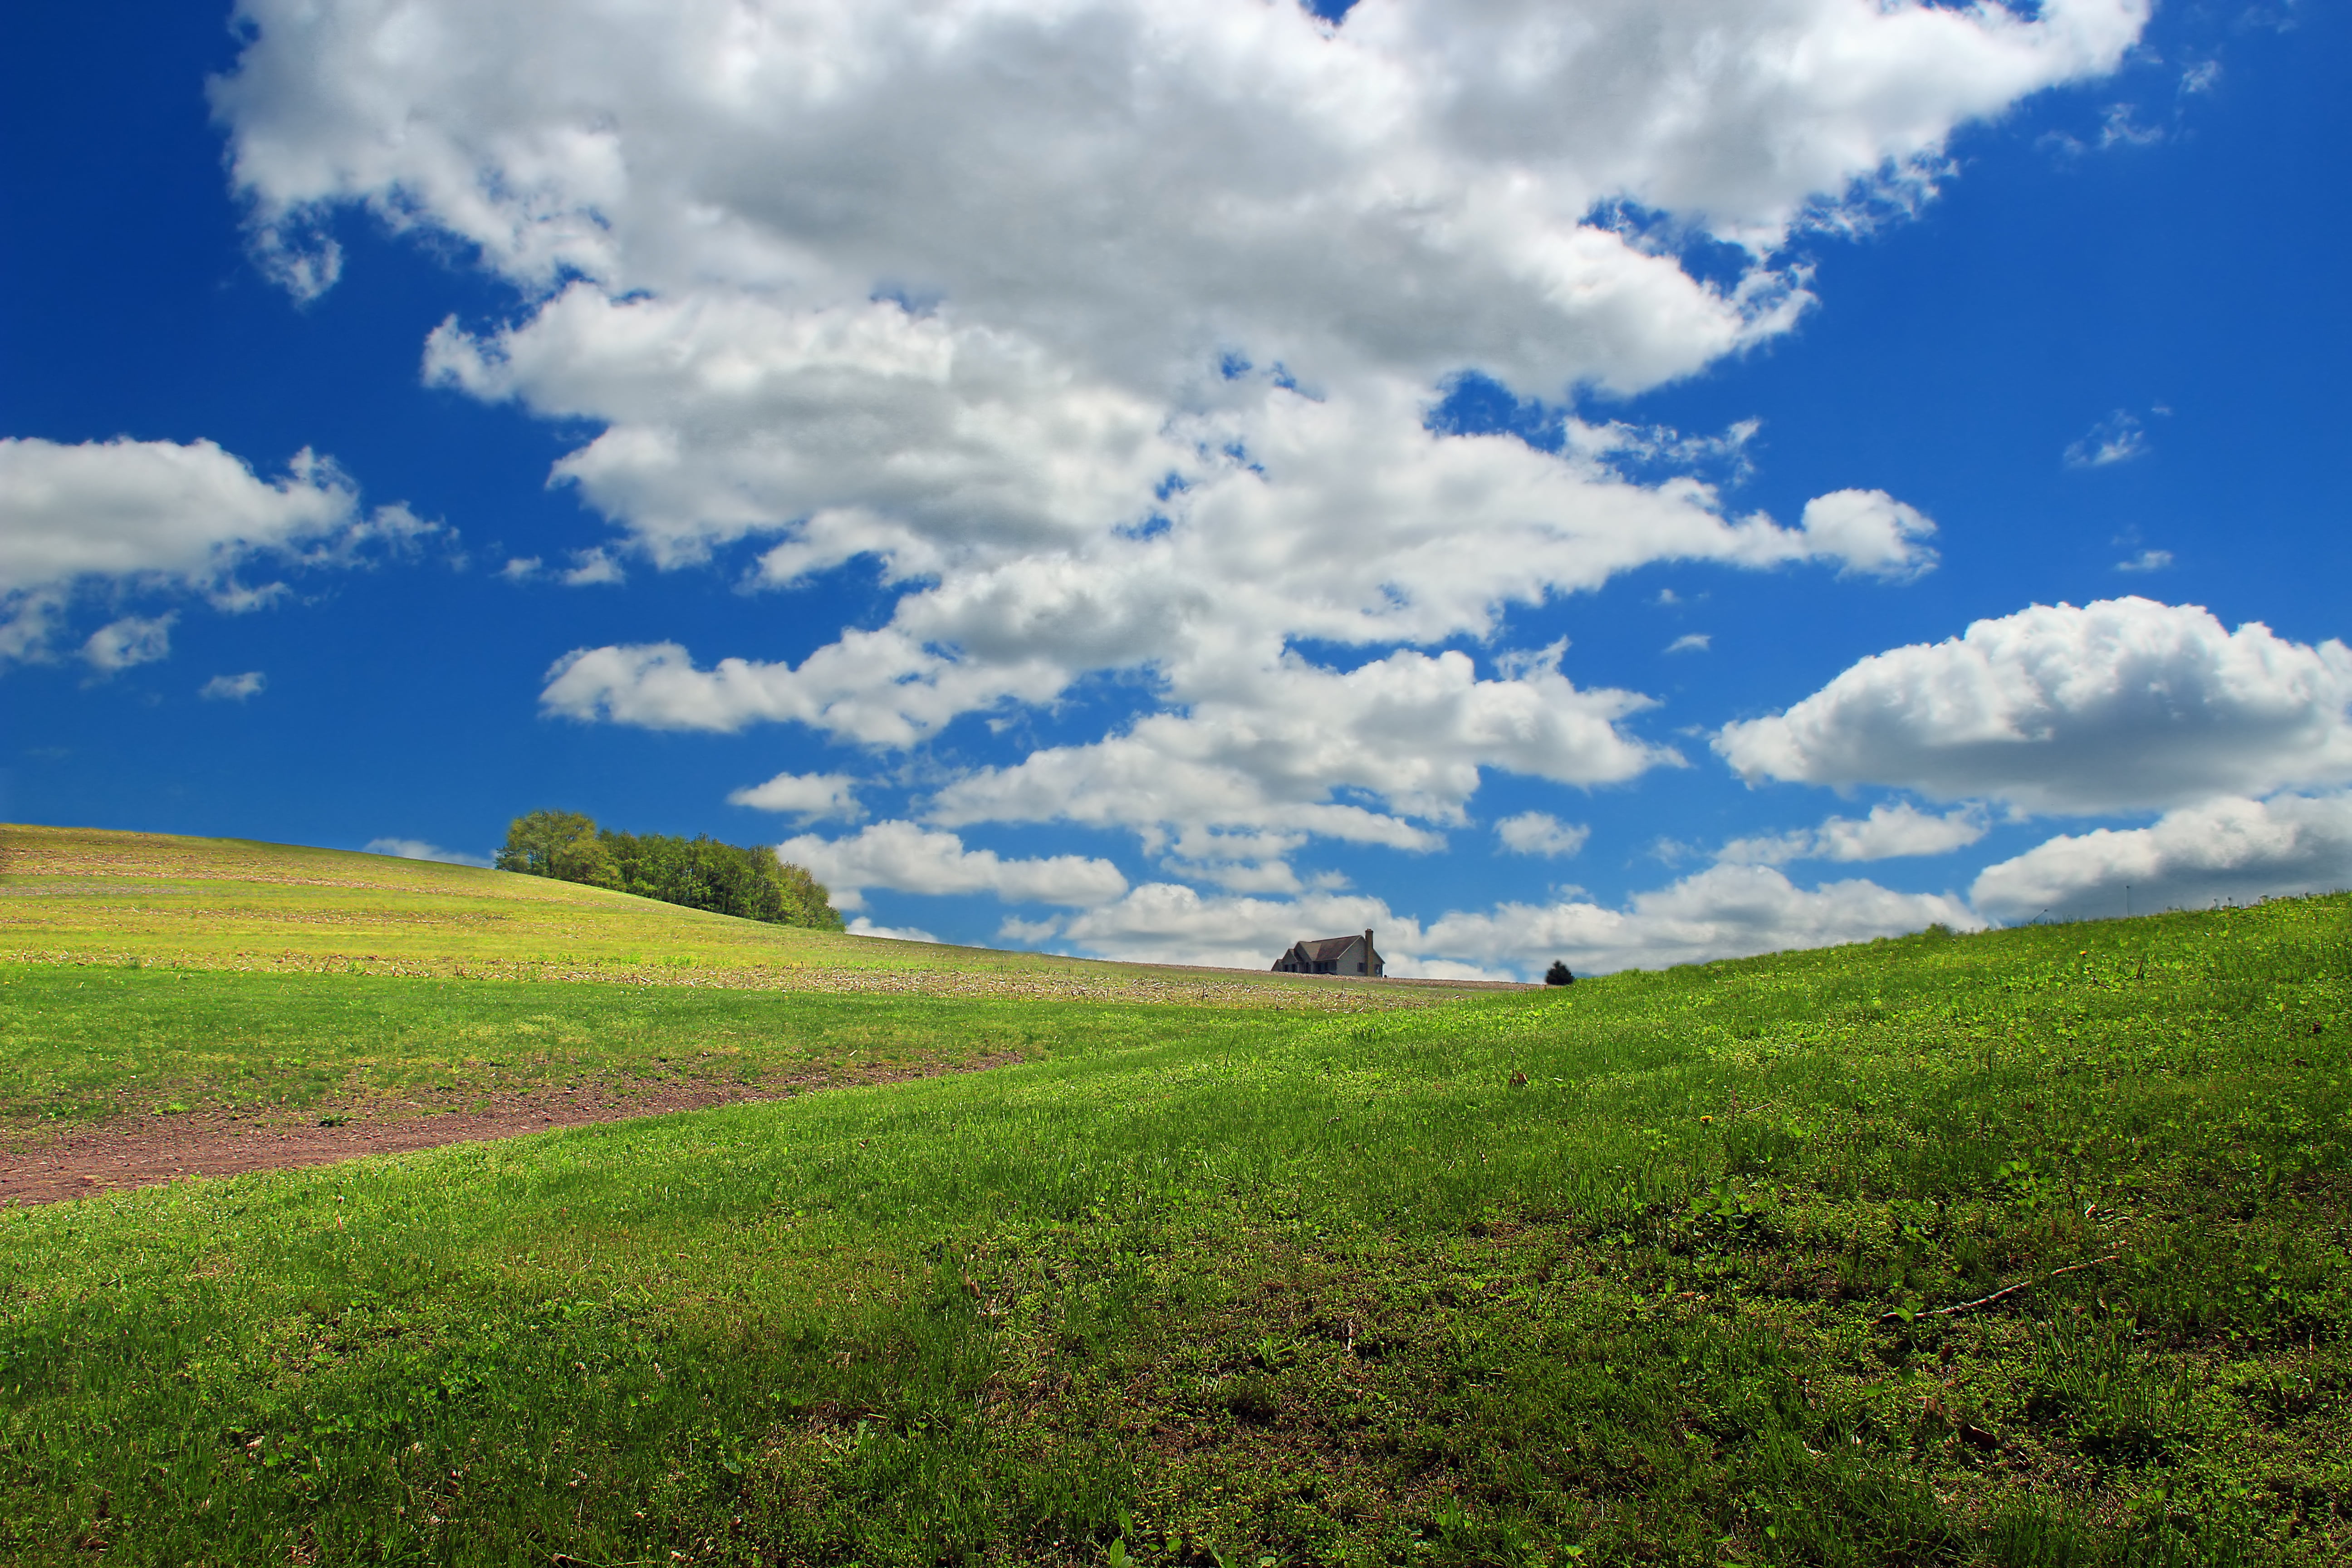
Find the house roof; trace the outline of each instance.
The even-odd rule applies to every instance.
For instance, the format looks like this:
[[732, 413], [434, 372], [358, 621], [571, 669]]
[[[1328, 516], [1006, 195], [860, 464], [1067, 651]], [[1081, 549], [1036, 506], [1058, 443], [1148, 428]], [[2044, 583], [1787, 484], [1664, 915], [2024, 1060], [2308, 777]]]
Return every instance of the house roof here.
[[1351, 945], [1362, 942], [1360, 934], [1338, 938], [1303, 941], [1296, 944], [1296, 950], [1309, 961], [1318, 962], [1336, 960]]

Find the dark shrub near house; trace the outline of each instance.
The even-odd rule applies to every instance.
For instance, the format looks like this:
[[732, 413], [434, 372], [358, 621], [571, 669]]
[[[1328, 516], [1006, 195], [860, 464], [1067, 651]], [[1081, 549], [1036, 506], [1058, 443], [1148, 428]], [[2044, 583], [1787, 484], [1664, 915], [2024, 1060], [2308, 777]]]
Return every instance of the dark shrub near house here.
[[1543, 982], [1548, 985], [1566, 985], [1573, 984], [1575, 977], [1564, 961], [1554, 961], [1546, 973]]

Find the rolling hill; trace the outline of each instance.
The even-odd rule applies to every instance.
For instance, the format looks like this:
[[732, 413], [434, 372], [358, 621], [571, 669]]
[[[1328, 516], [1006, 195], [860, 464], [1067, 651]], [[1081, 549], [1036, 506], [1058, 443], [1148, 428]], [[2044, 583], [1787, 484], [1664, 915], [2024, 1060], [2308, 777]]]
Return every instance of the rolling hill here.
[[[1243, 1003], [1305, 994], [1252, 980], [1202, 998], [647, 984], [672, 953], [597, 896], [559, 888], [543, 921], [577, 952], [496, 922], [480, 883], [402, 865], [341, 894], [297, 852], [285, 905], [417, 914], [353, 929], [259, 918], [217, 942], [167, 902], [205, 879], [172, 858], [95, 873], [129, 934], [43, 890], [19, 926], [75, 961], [0, 963], [15, 1115], [35, 1117], [38, 1075], [152, 1036], [143, 1062], [214, 1095], [345, 1034], [466, 1072], [679, 1069], [688, 1045], [763, 1069], [794, 1050], [838, 1067], [861, 1039], [942, 1064], [979, 1047], [1004, 1065], [294, 1171], [254, 1173], [0, 1211], [0, 1556], [16, 1563], [622, 1563], [2333, 1564], [2352, 1554], [2352, 900], [1895, 941], [1379, 1009]], [[849, 973], [876, 943], [715, 931], [680, 974]], [[1098, 975], [1112, 968], [973, 957], [963, 973]], [[116, 1081], [92, 1115], [172, 1117]]]

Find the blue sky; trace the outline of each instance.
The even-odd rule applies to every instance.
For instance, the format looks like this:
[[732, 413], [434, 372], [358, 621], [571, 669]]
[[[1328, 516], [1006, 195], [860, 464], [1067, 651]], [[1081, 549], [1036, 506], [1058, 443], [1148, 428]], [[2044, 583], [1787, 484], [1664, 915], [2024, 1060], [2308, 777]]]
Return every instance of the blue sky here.
[[36, 8], [5, 57], [0, 203], [0, 816], [481, 858], [520, 811], [561, 805], [619, 826], [790, 844], [869, 929], [1126, 957], [1263, 964], [1291, 940], [1377, 925], [1400, 973], [1533, 974], [1556, 955], [1594, 970], [1956, 925], [2241, 899], [2352, 883], [2352, 662], [2345, 626], [2346, 78], [2352, 24], [2330, 7], [2053, 0], [2021, 14], [1814, 0], [1360, 5], [1334, 22], [1262, 0], [826, 7], [695, 0], [657, 16], [539, 0], [254, 0], [242, 9], [130, 3]]

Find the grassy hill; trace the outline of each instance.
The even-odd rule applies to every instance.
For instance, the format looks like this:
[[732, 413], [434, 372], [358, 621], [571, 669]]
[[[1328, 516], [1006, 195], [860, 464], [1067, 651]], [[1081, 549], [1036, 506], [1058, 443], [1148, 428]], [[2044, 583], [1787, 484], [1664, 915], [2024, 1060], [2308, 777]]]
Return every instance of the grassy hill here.
[[928, 994], [1114, 995], [1138, 1000], [1229, 999], [1264, 1005], [1349, 1005], [1430, 985], [1447, 992], [1478, 988], [1434, 982], [1367, 988], [1315, 977], [1119, 963], [863, 937], [753, 922], [551, 879], [375, 855], [256, 842], [0, 824], [0, 958], [21, 962], [157, 963], [186, 968], [513, 979], [576, 979], [747, 988], [879, 990], [912, 982]]
[[[1020, 1066], [342, 1165], [0, 1212], [0, 1557], [14, 1563], [2331, 1563], [2352, 1560], [2352, 900], [2336, 897], [2226, 912], [1889, 942], [1370, 1012], [1059, 996], [930, 995], [901, 1022], [910, 1047], [1034, 1018]], [[644, 999], [643, 985], [229, 973], [222, 980], [490, 995], [549, 984]], [[890, 997], [738, 990], [779, 1015]], [[203, 972], [82, 968], [137, 984], [197, 984]], [[62, 985], [72, 966], [17, 964], [8, 984]], [[224, 1004], [268, 1026], [266, 993]]]
[[1434, 1005], [1486, 988], [1434, 983], [1383, 983], [1105, 963], [845, 935], [754, 922], [543, 878], [296, 846], [10, 825], [0, 837], [0, 1136], [28, 1122], [101, 1121], [126, 1113], [441, 1110], [560, 1084], [616, 1092], [683, 1079], [751, 1084], [839, 1070], [891, 1071], [1049, 1049], [1066, 1035], [1218, 1028], [1223, 1009], [1356, 1010]]

